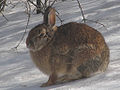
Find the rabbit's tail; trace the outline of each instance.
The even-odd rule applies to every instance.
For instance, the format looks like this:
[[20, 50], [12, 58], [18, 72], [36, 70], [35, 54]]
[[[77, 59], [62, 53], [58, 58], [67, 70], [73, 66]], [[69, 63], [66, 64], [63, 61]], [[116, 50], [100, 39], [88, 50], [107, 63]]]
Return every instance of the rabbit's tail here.
[[107, 68], [109, 63], [109, 54], [110, 54], [108, 46], [105, 44], [104, 50], [102, 51], [101, 56], [102, 60], [103, 60], [100, 70], [104, 72], [104, 70], [105, 72]]
[[80, 65], [77, 69], [82, 75], [82, 77], [88, 77], [92, 75], [106, 71], [107, 68], [109, 63], [109, 48], [106, 46], [108, 45], [106, 45], [103, 50], [101, 54], [102, 55], [98, 55], [91, 59]]

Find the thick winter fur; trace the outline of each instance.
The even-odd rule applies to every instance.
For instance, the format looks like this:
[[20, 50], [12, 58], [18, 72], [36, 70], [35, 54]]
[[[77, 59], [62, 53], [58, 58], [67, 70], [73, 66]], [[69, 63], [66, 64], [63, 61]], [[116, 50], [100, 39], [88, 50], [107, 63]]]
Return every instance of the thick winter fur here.
[[[41, 71], [49, 76], [49, 81], [41, 86], [47, 86], [55, 84], [67, 82], [85, 77], [88, 77], [95, 74], [100, 72], [104, 72], [107, 68], [109, 63], [109, 49], [102, 35], [96, 30], [85, 24], [73, 22], [71, 22], [58, 27], [57, 26], [57, 31], [51, 30], [44, 24], [39, 25], [34, 28], [30, 31], [28, 36], [26, 42], [27, 47], [30, 49], [30, 54], [32, 58], [33, 61], [40, 70]], [[46, 33], [49, 33], [50, 37], [45, 35], [40, 36], [41, 34], [40, 35], [41, 31], [43, 34], [44, 30], [49, 31]]]

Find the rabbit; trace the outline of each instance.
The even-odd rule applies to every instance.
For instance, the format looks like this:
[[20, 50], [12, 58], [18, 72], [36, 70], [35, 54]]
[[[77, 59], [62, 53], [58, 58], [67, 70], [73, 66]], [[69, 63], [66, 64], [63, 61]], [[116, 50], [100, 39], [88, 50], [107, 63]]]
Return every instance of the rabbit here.
[[82, 23], [72, 22], [67, 23], [60, 26], [55, 26], [56, 20], [55, 8], [50, 7], [46, 9], [44, 17], [43, 23], [36, 26], [31, 30], [30, 31], [26, 40], [26, 45], [29, 50], [31, 58], [38, 68], [45, 74], [49, 76], [49, 80], [45, 83], [40, 86], [44, 87], [57, 84], [68, 82], [75, 80], [81, 79], [82, 78], [86, 78], [99, 73], [105, 72], [108, 66], [109, 62], [109, 49], [102, 34], [95, 29], [87, 25]]

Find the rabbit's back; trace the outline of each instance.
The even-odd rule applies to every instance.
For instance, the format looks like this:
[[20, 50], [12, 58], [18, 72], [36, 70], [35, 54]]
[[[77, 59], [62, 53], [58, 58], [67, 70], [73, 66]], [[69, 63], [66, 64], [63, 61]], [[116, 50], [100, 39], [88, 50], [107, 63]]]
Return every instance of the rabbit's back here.
[[97, 47], [98, 51], [99, 52], [100, 52], [99, 50], [104, 48], [106, 44], [104, 39], [102, 35], [96, 30], [88, 26], [89, 25], [74, 22], [70, 22], [70, 23], [65, 24], [59, 27], [58, 28], [57, 32], [55, 33], [53, 45], [57, 48], [60, 49], [62, 49], [62, 47], [67, 46], [64, 48], [68, 49], [66, 48], [70, 48], [72, 49], [84, 46], [91, 45], [91, 48]]

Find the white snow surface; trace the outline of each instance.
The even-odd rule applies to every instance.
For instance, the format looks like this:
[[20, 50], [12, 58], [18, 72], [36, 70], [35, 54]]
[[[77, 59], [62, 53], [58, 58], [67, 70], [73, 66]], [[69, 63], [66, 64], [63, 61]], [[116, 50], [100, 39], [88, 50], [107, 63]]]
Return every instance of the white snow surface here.
[[[2, 16], [1, 14], [0, 19], [0, 90], [120, 90], [120, 0], [78, 0], [80, 1], [84, 11], [85, 15], [86, 18], [91, 20], [98, 21], [106, 26], [106, 28], [105, 28], [99, 24], [98, 24], [91, 22], [87, 22], [87, 24], [101, 32], [105, 39], [110, 49], [110, 63], [108, 68], [106, 72], [89, 78], [78, 80], [64, 84], [56, 85], [44, 88], [40, 87], [40, 85], [48, 80], [48, 77], [38, 70], [31, 60], [28, 50], [25, 44], [25, 40], [29, 31], [35, 26], [41, 23], [42, 23], [42, 16], [40, 13], [39, 15], [31, 13], [31, 16], [29, 25], [27, 29], [27, 33], [23, 41], [20, 46], [19, 46], [17, 51], [11, 48], [15, 47], [17, 43], [18, 43], [24, 32], [26, 26], [27, 20], [27, 15], [25, 11], [25, 9], [24, 0], [12, 0], [13, 4], [17, 5], [13, 8], [10, 7], [14, 7], [12, 5], [8, 5], [5, 9], [4, 14], [7, 18], [10, 21], [6, 21]], [[81, 13], [76, 0], [68, 0], [64, 2], [58, 1], [54, 6], [59, 13], [59, 17], [65, 21], [62, 23], [65, 23], [73, 21], [77, 22], [81, 22], [82, 18]], [[59, 19], [57, 19], [57, 20], [57, 24], [59, 27], [60, 23]], [[17, 2], [19, 1], [20, 3]]]

